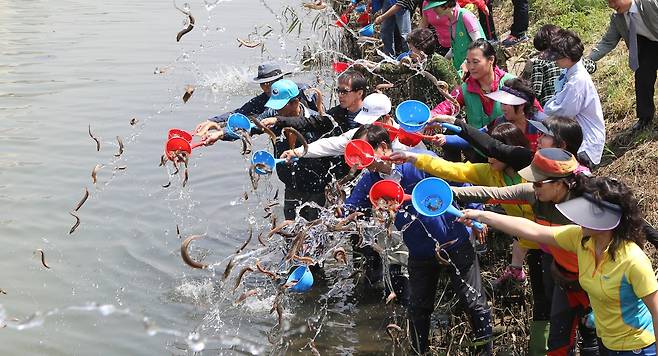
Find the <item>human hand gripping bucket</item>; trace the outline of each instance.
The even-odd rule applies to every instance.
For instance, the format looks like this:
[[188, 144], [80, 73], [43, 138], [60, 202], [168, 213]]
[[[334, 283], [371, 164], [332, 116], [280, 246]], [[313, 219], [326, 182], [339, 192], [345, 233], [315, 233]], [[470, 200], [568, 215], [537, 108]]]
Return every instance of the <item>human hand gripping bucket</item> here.
[[237, 139], [239, 139], [238, 130], [243, 130], [249, 133], [255, 126], [245, 115], [238, 113], [234, 113], [229, 116], [227, 121], [226, 130], [226, 134], [231, 137]]
[[[269, 152], [264, 150], [260, 150], [253, 153], [251, 163], [255, 166], [254, 171], [258, 174], [263, 175], [271, 173], [274, 169], [276, 165], [287, 161], [283, 159], [275, 159], [273, 155]], [[290, 160], [295, 161], [299, 158], [295, 157]]]
[[426, 125], [430, 117], [430, 108], [425, 104], [416, 100], [407, 100], [397, 105], [395, 112], [396, 118], [402, 129], [408, 132], [417, 132], [422, 130]]
[[[463, 214], [457, 208], [452, 205], [453, 197], [452, 191], [448, 183], [442, 179], [434, 177], [424, 179], [417, 183], [412, 192], [411, 198], [412, 204], [418, 213], [425, 216], [434, 217], [447, 213], [460, 218]], [[474, 221], [473, 225], [476, 229], [481, 230], [485, 227], [482, 224]]]

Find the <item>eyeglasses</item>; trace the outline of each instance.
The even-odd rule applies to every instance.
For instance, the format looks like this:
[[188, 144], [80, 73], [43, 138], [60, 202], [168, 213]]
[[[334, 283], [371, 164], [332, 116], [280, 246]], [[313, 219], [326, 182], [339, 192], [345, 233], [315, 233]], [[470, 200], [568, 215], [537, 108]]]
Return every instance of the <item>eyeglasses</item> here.
[[560, 180], [561, 179], [548, 179], [546, 180], [545, 180], [537, 182], [533, 182], [533, 187], [538, 188], [542, 187], [544, 184], [556, 182]]
[[336, 88], [335, 90], [338, 95], [345, 95], [350, 92], [351, 92], [355, 91], [351, 89], [347, 90], [349, 89]]

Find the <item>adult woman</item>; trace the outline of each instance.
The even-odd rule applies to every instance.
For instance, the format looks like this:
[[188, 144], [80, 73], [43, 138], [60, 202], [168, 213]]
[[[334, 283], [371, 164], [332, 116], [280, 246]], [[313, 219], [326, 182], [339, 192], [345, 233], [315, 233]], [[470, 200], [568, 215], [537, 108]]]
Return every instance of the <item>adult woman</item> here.
[[658, 330], [658, 284], [649, 259], [642, 250], [645, 240], [637, 201], [628, 187], [616, 179], [604, 177], [585, 178], [578, 194], [582, 196], [556, 205], [560, 213], [576, 224], [557, 227], [541, 225], [527, 219], [474, 210], [464, 210], [464, 220], [475, 219], [504, 232], [517, 235], [539, 243], [561, 248], [576, 254], [578, 266], [578, 281], [590, 299], [598, 335], [603, 341], [603, 355], [656, 355], [655, 334]]
[[539, 121], [543, 120], [544, 115], [538, 103], [532, 90], [524, 80], [516, 78], [508, 79], [500, 89], [484, 95], [500, 103], [503, 115], [495, 119], [490, 126], [493, 127], [505, 122], [509, 122], [513, 124], [522, 131], [530, 143], [530, 148], [535, 152], [537, 145], [537, 139], [540, 134], [540, 130], [529, 124], [528, 120], [534, 120]]
[[[469, 11], [458, 6], [456, 0], [440, 0], [438, 1], [429, 1], [423, 7], [423, 12], [432, 11], [439, 16], [446, 16], [448, 20], [448, 33], [450, 37], [450, 50], [445, 56], [452, 58], [454, 68], [461, 73], [462, 66], [467, 56], [467, 49], [472, 42], [485, 37], [484, 33], [475, 16]], [[442, 33], [444, 28], [440, 27]]]
[[[432, 156], [407, 152], [396, 152], [391, 155], [391, 159], [413, 163], [418, 168], [438, 177], [451, 181], [461, 182], [493, 187], [503, 187], [525, 182], [511, 166], [495, 158], [489, 157], [489, 163], [451, 162]], [[544, 333], [550, 314], [550, 303], [547, 299], [542, 278], [541, 255], [533, 256], [533, 263], [529, 263], [530, 269], [531, 285], [533, 289], [533, 313], [535, 321], [533, 328], [531, 343], [538, 345], [545, 345], [546, 341]], [[499, 141], [508, 145], [528, 148], [529, 144], [522, 132], [511, 123], [504, 123], [491, 130], [492, 139]], [[526, 217], [530, 219], [535, 218], [529, 205], [522, 203], [511, 202], [500, 205], [509, 215]], [[524, 242], [522, 247], [538, 249], [537, 244]]]
[[[466, 60], [467, 76], [460, 88], [452, 93], [459, 105], [465, 109], [467, 123], [477, 128], [484, 127], [503, 114], [501, 104], [485, 96], [485, 94], [497, 91], [509, 79], [515, 78], [512, 74], [507, 73], [496, 66], [496, 55], [494, 47], [484, 39], [477, 39], [469, 45]], [[454, 107], [449, 101], [444, 101], [432, 110], [432, 115], [455, 115], [459, 109]]]

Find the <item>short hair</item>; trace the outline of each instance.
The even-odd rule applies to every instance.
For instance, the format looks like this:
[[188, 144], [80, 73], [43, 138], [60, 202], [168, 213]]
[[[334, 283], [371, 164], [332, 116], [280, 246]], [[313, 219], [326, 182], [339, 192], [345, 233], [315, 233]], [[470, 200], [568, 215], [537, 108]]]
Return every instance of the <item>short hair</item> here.
[[428, 57], [433, 55], [437, 50], [439, 44], [436, 36], [433, 31], [427, 28], [418, 28], [413, 30], [408, 34], [407, 38], [407, 42], [415, 47], [427, 55]]
[[519, 146], [529, 148], [530, 144], [528, 139], [521, 130], [511, 123], [507, 122], [498, 125], [492, 130], [490, 136], [495, 139], [508, 145], [513, 146]]
[[504, 83], [504, 85], [521, 93], [524, 95], [527, 102], [524, 104], [514, 106], [515, 108], [522, 107], [526, 118], [531, 118], [538, 111], [534, 104], [536, 98], [535, 94], [528, 81], [520, 78], [507, 79]]
[[572, 62], [577, 62], [583, 57], [584, 47], [581, 40], [573, 31], [561, 29], [555, 34], [550, 47], [550, 51], [558, 55], [558, 58], [569, 58]]
[[497, 58], [496, 51], [493, 45], [487, 40], [483, 38], [480, 38], [470, 43], [468, 47], [468, 51], [476, 49], [480, 49], [485, 57], [489, 58], [493, 56], [493, 62], [495, 66], [497, 62]]
[[551, 133], [557, 147], [558, 146], [565, 145], [565, 150], [571, 153], [576, 157], [583, 140], [583, 134], [581, 126], [574, 118], [559, 116], [549, 116], [542, 121], [542, 122]]
[[351, 90], [354, 91], [362, 90], [361, 98], [364, 99], [367, 94], [367, 82], [365, 76], [361, 72], [354, 70], [347, 70], [337, 77], [338, 82], [350, 82]]
[[365, 140], [374, 148], [378, 147], [384, 141], [390, 148], [391, 144], [390, 137], [387, 130], [381, 126], [370, 124], [365, 124], [358, 128], [356, 132], [354, 133], [353, 138], [358, 139], [365, 135]]
[[539, 51], [544, 51], [550, 48], [553, 37], [554, 37], [561, 28], [557, 26], [552, 24], [548, 24], [541, 27], [535, 35], [533, 39], [533, 46]]

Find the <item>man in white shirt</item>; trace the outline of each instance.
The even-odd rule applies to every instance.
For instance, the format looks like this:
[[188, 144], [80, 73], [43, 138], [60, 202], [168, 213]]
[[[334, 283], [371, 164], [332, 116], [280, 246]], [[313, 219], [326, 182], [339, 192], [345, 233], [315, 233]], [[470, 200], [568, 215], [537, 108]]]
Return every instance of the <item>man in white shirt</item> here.
[[654, 95], [658, 69], [658, 0], [608, 0], [608, 6], [616, 11], [611, 17], [608, 29], [604, 36], [597, 44], [590, 54], [591, 60], [598, 61], [618, 45], [619, 40], [623, 38], [629, 49], [629, 65], [634, 72], [635, 83], [637, 123], [633, 127], [634, 131], [646, 128], [655, 115]]
[[544, 107], [544, 113], [549, 116], [555, 116], [574, 117], [581, 127], [583, 132], [583, 141], [579, 149], [577, 158], [580, 163], [591, 169], [600, 163], [605, 142], [605, 125], [599, 96], [590, 75], [581, 61], [584, 47], [579, 37], [572, 31], [560, 29], [555, 36], [550, 48], [545, 54], [547, 60], [554, 60], [557, 66], [564, 69], [555, 84], [556, 92], [554, 96]]
[[[390, 99], [386, 95], [379, 93], [374, 93], [367, 96], [363, 102], [363, 106], [361, 110], [353, 120], [362, 125], [367, 124], [371, 124], [377, 121], [397, 127], [399, 126], [393, 119], [390, 113], [392, 106]], [[308, 158], [316, 158], [343, 155], [346, 145], [353, 137], [358, 128], [354, 128], [338, 136], [323, 138], [309, 144], [307, 154], [303, 157]], [[290, 159], [303, 153], [303, 148], [297, 148], [295, 153], [291, 150], [285, 151], [281, 156], [282, 159], [290, 160]], [[396, 139], [392, 144], [393, 150], [407, 150], [410, 148], [402, 144]], [[424, 148], [422, 141], [418, 146]]]

